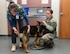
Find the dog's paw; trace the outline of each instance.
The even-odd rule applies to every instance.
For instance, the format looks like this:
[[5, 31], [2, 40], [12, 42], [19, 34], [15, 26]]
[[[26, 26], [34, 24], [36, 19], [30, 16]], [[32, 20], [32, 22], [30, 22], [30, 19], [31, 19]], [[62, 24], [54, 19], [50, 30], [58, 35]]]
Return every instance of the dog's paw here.
[[38, 48], [40, 46], [35, 45], [34, 48]]
[[30, 51], [29, 50], [25, 50], [25, 53], [29, 53]]
[[22, 42], [20, 42], [19, 47], [20, 48], [22, 48], [23, 47]]

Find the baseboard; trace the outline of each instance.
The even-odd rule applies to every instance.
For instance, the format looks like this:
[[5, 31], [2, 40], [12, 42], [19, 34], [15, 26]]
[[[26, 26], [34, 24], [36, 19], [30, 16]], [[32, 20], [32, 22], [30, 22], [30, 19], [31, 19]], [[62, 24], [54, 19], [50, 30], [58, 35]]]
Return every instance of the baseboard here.
[[1, 36], [12, 36], [10, 35], [0, 35]]
[[[12, 36], [10, 35], [0, 35], [1, 36]], [[31, 37], [35, 37], [33, 35], [29, 35]]]
[[1, 36], [9, 36], [7, 35], [0, 35]]

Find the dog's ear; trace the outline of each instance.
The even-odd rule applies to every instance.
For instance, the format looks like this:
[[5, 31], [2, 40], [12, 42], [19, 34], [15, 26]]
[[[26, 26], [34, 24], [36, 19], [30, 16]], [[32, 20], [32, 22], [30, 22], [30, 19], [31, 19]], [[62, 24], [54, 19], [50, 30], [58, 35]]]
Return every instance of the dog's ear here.
[[41, 25], [42, 22], [38, 21], [37, 20], [38, 25]]

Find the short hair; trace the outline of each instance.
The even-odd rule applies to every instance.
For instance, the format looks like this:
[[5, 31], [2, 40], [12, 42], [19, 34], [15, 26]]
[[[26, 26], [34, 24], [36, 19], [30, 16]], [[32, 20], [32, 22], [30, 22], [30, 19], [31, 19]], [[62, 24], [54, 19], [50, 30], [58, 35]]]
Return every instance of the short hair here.
[[15, 12], [18, 12], [18, 7], [14, 2], [10, 2], [9, 6], [8, 7], [9, 12], [12, 8]]
[[15, 2], [12, 1], [8, 4], [11, 4]]
[[48, 12], [49, 10], [51, 14], [53, 14], [53, 10], [51, 9], [47, 9]]

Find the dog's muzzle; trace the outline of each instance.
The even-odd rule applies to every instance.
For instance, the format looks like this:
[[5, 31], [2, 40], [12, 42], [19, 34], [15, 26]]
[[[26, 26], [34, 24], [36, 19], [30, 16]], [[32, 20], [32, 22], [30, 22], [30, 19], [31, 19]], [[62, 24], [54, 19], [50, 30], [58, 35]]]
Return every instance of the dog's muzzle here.
[[25, 35], [23, 33], [19, 33], [18, 36], [20, 38], [21, 38]]

